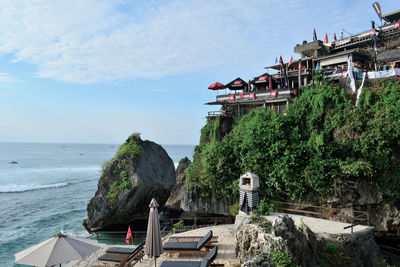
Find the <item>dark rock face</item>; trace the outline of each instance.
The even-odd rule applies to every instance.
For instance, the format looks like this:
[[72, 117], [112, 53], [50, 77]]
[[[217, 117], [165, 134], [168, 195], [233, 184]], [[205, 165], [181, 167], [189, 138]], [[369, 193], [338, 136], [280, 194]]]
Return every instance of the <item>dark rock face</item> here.
[[341, 180], [336, 182], [332, 194], [328, 196], [326, 201], [328, 205], [335, 207], [342, 207], [345, 214], [346, 212], [349, 216], [353, 216], [353, 210], [360, 210], [367, 211], [370, 215], [370, 222], [377, 230], [381, 230], [394, 232], [400, 235], [400, 209], [392, 203], [385, 203], [383, 199], [383, 193], [376, 183], [369, 183], [365, 181], [349, 181]]
[[178, 166], [176, 170], [176, 182], [171, 191], [171, 193], [166, 203], [165, 204], [165, 208], [169, 210], [170, 213], [174, 213], [176, 214], [181, 212], [181, 202], [183, 198], [183, 196], [187, 191], [186, 174], [186, 170], [189, 165], [192, 162], [186, 157], [179, 161]]
[[[162, 208], [169, 195], [172, 187], [175, 183], [175, 171], [173, 162], [164, 149], [159, 145], [150, 141], [143, 141], [137, 136], [132, 136], [127, 139], [124, 145], [137, 145], [141, 147], [141, 153], [130, 153], [130, 149], [120, 149], [115, 157], [110, 162], [106, 163], [102, 174], [98, 183], [98, 188], [96, 193], [87, 206], [88, 218], [84, 220], [83, 224], [88, 231], [91, 232], [111, 225], [126, 224], [134, 220], [136, 216], [145, 216], [149, 211], [149, 204], [152, 198], [155, 197]], [[117, 193], [114, 197], [109, 197], [113, 187]], [[124, 187], [123, 181], [127, 181]]]
[[191, 162], [187, 157], [180, 160], [176, 171], [176, 183], [165, 205], [165, 209], [164, 210], [166, 214], [174, 216], [196, 216], [219, 215], [230, 215], [229, 208], [231, 204], [229, 200], [225, 199], [217, 199], [212, 195], [211, 199], [203, 200], [198, 194], [194, 188], [189, 186], [186, 179], [186, 169]]

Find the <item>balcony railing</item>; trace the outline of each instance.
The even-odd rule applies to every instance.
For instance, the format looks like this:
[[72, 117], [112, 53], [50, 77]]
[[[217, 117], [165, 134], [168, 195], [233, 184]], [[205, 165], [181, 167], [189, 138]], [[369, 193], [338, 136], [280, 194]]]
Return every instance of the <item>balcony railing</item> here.
[[270, 90], [261, 91], [247, 92], [236, 93], [232, 94], [220, 95], [216, 98], [217, 102], [225, 103], [234, 102], [244, 101], [244, 102], [256, 100], [262, 100], [282, 98], [288, 98], [292, 96], [296, 96], [299, 90], [295, 89], [291, 89], [283, 88], [282, 89]]
[[208, 117], [217, 117], [222, 115], [223, 113], [223, 111], [209, 111], [208, 113]]

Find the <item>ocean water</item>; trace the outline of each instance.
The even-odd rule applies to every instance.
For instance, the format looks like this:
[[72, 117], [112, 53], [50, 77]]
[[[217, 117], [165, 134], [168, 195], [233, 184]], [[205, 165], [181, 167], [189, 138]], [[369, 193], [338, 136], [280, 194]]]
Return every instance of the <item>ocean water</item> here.
[[[82, 225], [82, 220], [87, 217], [86, 210], [87, 203], [94, 195], [97, 188], [97, 183], [100, 176], [103, 163], [112, 157], [120, 145], [102, 144], [45, 144], [23, 143], [0, 143], [0, 267], [7, 266], [23, 266], [13, 264], [15, 253], [47, 239], [59, 232], [75, 236], [86, 237], [88, 234]], [[163, 145], [177, 167], [178, 160], [186, 156], [192, 159], [194, 146], [188, 145]], [[18, 164], [9, 164], [15, 160]]]

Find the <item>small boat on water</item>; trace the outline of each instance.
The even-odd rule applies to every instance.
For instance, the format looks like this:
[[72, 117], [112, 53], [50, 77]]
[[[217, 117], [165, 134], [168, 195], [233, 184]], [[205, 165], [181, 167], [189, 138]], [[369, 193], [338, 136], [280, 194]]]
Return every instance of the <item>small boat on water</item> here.
[[18, 164], [18, 162], [16, 161], [13, 161], [9, 162], [9, 164]]

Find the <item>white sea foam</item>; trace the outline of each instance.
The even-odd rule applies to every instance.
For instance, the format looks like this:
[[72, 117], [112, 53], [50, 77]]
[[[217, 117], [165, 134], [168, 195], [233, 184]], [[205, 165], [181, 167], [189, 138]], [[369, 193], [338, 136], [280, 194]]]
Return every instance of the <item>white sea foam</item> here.
[[101, 166], [97, 165], [95, 166], [74, 166], [54, 167], [34, 168], [29, 168], [23, 169], [24, 171], [39, 172], [79, 172], [83, 171], [92, 172], [100, 172], [101, 170]]
[[1, 185], [0, 188], [0, 193], [18, 193], [30, 191], [55, 188], [65, 187], [71, 184], [67, 183], [58, 183], [56, 184], [47, 184], [43, 185], [31, 184], [32, 185], [24, 184], [11, 184]]
[[178, 162], [174, 162], [175, 170], [177, 169], [179, 163]]

